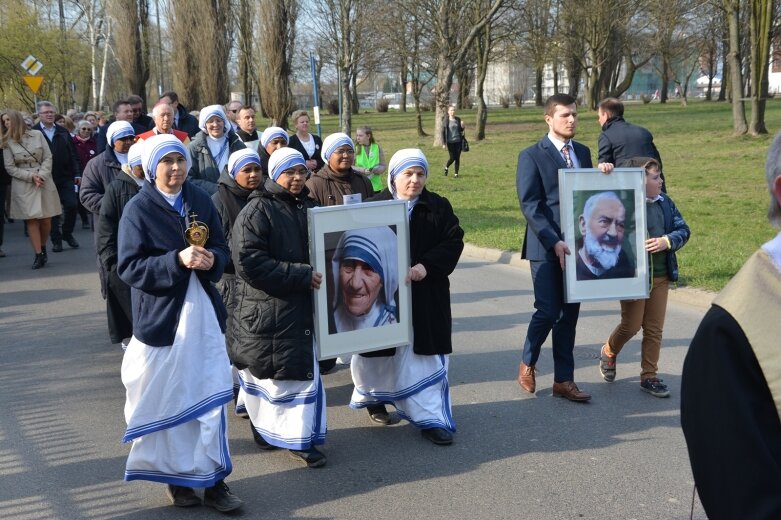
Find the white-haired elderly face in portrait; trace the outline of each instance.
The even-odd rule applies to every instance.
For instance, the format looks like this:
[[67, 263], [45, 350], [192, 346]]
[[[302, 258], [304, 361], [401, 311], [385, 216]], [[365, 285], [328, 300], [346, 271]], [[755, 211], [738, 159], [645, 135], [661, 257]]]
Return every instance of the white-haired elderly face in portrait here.
[[337, 331], [341, 332], [389, 324], [398, 322], [395, 298], [398, 287], [397, 236], [388, 226], [350, 230], [344, 232], [339, 241], [332, 262], [333, 279], [336, 286], [334, 298], [334, 314]]
[[615, 267], [618, 262], [624, 238], [626, 214], [625, 207], [615, 193], [608, 191], [591, 196], [585, 203], [583, 213], [579, 218], [580, 231], [583, 237], [583, 247], [579, 253], [587, 265], [599, 267], [605, 270]]

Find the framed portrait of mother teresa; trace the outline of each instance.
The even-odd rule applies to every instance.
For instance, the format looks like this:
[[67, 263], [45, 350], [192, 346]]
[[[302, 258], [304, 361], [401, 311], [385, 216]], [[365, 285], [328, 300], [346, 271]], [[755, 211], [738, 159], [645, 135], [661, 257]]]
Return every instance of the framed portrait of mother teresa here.
[[571, 254], [566, 256], [565, 281], [565, 298], [567, 302], [580, 302], [602, 300], [642, 299], [649, 297], [649, 264], [644, 245], [646, 233], [645, 174], [643, 168], [616, 168], [609, 174], [604, 174], [597, 169], [559, 169], [559, 190], [562, 231]]
[[312, 208], [308, 210], [310, 257], [314, 270], [323, 274], [323, 281], [319, 290], [314, 291], [315, 305], [315, 331], [318, 356], [320, 360], [379, 350], [408, 344], [412, 342], [411, 291], [405, 280], [410, 267], [408, 214], [405, 200]]

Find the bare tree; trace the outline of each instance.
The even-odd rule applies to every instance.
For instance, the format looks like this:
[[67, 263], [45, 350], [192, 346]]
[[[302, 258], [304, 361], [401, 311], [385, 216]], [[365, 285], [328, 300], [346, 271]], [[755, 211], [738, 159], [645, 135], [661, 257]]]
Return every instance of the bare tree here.
[[740, 0], [723, 0], [729, 26], [729, 49], [728, 56], [733, 119], [733, 130], [736, 135], [741, 135], [746, 133], [748, 129], [745, 113], [745, 104], [743, 98], [743, 84], [742, 69], [740, 49]]
[[703, 8], [703, 12], [700, 18], [704, 21], [700, 26], [702, 37], [700, 41], [700, 68], [703, 73], [708, 79], [708, 84], [705, 91], [705, 100], [710, 102], [713, 98], [713, 86], [714, 80], [718, 72], [719, 61], [722, 56], [722, 39], [721, 35], [725, 20], [723, 6], [709, 1]]
[[521, 41], [520, 50], [527, 60], [531, 64], [535, 74], [535, 106], [543, 106], [543, 76], [545, 65], [550, 62], [550, 55], [549, 48], [554, 42], [552, 35], [553, 22], [552, 18], [553, 0], [529, 0], [520, 8], [521, 18], [526, 31]]
[[87, 42], [90, 48], [90, 85], [89, 104], [94, 110], [98, 110], [100, 106], [100, 101], [98, 97], [98, 65], [100, 46], [101, 42], [106, 46], [106, 41], [104, 31], [104, 26], [106, 21], [105, 14], [105, 5], [103, 0], [73, 0], [73, 4], [80, 14], [80, 17], [84, 19], [86, 27]]
[[109, 0], [109, 10], [115, 22], [114, 29], [114, 38], [115, 44], [113, 49], [129, 91], [140, 96], [146, 104], [146, 86], [150, 76], [149, 61], [149, 9], [148, 0]]
[[436, 49], [436, 73], [435, 96], [436, 107], [435, 120], [434, 146], [442, 146], [442, 127], [450, 100], [450, 93], [456, 68], [465, 58], [479, 33], [498, 12], [504, 6], [505, 0], [492, 0], [490, 6], [470, 28], [459, 22], [463, 20], [465, 13], [470, 11], [476, 0], [459, 1], [453, 0], [424, 0], [425, 8], [432, 18], [430, 22], [434, 36], [434, 45]]
[[259, 34], [261, 63], [260, 70], [264, 71], [259, 80], [263, 111], [271, 118], [275, 126], [287, 128], [287, 118], [293, 107], [293, 102], [290, 81], [295, 44], [295, 30], [298, 8], [296, 3], [283, 0], [262, 0], [260, 6], [262, 14], [259, 18]]
[[200, 15], [197, 4], [190, 0], [169, 0], [168, 21], [169, 34], [171, 34], [172, 50], [171, 70], [173, 77], [173, 87], [183, 104], [192, 107], [199, 107], [203, 105], [199, 87], [199, 63], [202, 58], [196, 54], [196, 49], [193, 44], [199, 37], [197, 31], [197, 20]]
[[342, 131], [349, 134], [351, 131], [352, 115], [357, 108], [355, 89], [358, 83], [357, 77], [368, 46], [372, 44], [372, 39], [364, 36], [371, 20], [377, 0], [322, 0], [312, 2], [309, 6], [313, 14], [313, 28], [320, 37], [321, 51], [330, 50], [339, 75], [341, 107], [341, 117]]
[[750, 70], [752, 90], [751, 95], [752, 114], [748, 130], [749, 134], [754, 136], [768, 133], [765, 123], [765, 110], [768, 93], [768, 74], [770, 54], [770, 47], [773, 23], [774, 0], [751, 0], [750, 27]]
[[[475, 56], [476, 60], [475, 77], [475, 99], [477, 106], [475, 139], [479, 141], [485, 139], [485, 128], [488, 116], [488, 108], [485, 102], [484, 93], [484, 86], [490, 62], [497, 58], [502, 58], [508, 55], [507, 49], [511, 38], [518, 36], [517, 28], [521, 25], [517, 10], [508, 10], [504, 16], [494, 18], [486, 24], [475, 40]], [[475, 16], [488, 7], [488, 0], [481, 0], [476, 6]]]
[[[563, 61], [575, 70], [583, 70], [586, 78], [585, 104], [594, 110], [600, 100], [608, 96], [619, 96], [629, 88], [636, 68], [650, 60], [650, 53], [640, 51], [643, 41], [639, 36], [644, 28], [637, 24], [640, 2], [636, 0], [561, 0], [560, 8], [562, 48], [565, 53]], [[570, 76], [570, 89], [577, 78]]]
[[253, 48], [254, 40], [253, 31], [256, 21], [256, 10], [251, 0], [239, 0], [238, 9], [235, 18], [234, 23], [237, 28], [237, 50], [239, 66], [239, 78], [246, 105], [252, 103], [255, 81], [255, 70], [253, 56]]
[[231, 0], [188, 0], [198, 7], [199, 15], [196, 19], [196, 39], [188, 42], [195, 47], [198, 66], [197, 72], [201, 99], [204, 104], [224, 104], [229, 100], [230, 90], [230, 84], [228, 70], [228, 64], [232, 39], [232, 27], [229, 21], [229, 14], [231, 10]]
[[173, 82], [174, 88], [190, 107], [198, 107], [210, 104], [224, 104], [229, 99], [230, 85], [228, 70], [228, 65], [233, 34], [229, 16], [231, 9], [231, 0], [169, 0], [168, 25], [173, 46], [172, 59]]

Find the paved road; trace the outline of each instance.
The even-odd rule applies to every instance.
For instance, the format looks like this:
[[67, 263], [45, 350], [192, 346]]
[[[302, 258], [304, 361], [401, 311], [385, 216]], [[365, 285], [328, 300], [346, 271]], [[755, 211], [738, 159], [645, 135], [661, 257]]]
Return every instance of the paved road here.
[[[576, 380], [595, 397], [590, 404], [576, 404], [551, 397], [552, 365], [549, 343], [540, 357], [537, 396], [522, 393], [515, 382], [520, 344], [533, 308], [529, 271], [465, 256], [452, 278], [455, 353], [450, 360], [453, 412], [459, 428], [453, 447], [434, 447], [406, 422], [389, 427], [371, 425], [365, 413], [347, 408], [352, 385], [347, 367], [326, 376], [329, 432], [325, 449], [330, 461], [325, 468], [313, 470], [300, 466], [283, 452], [259, 452], [252, 442], [247, 421], [232, 416], [229, 426], [234, 469], [228, 484], [246, 503], [242, 518], [360, 519], [451, 518], [462, 519], [689, 519], [693, 484], [679, 421], [679, 391], [682, 356], [705, 309], [673, 303], [669, 307], [660, 374], [673, 391], [670, 399], [657, 399], [639, 391], [639, 340], [628, 343], [619, 361], [617, 382], [602, 383], [597, 368], [599, 347], [617, 320], [617, 303], [583, 305], [576, 349]], [[6, 225], [6, 258], [0, 260], [0, 518], [216, 518], [219, 514], [208, 509], [175, 510], [164, 497], [161, 484], [121, 481], [128, 447], [122, 444], [124, 394], [119, 375], [122, 350], [108, 344], [104, 308], [99, 291], [89, 231], [77, 232], [83, 248], [50, 255], [50, 265], [40, 271], [30, 271], [33, 256], [18, 224]], [[706, 518], [697, 501], [694, 518]]]

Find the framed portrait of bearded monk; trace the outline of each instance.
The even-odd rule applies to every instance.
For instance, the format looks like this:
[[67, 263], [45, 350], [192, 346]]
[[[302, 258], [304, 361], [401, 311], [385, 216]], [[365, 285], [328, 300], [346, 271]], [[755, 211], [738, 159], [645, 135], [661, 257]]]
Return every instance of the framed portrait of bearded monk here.
[[315, 305], [315, 332], [319, 360], [384, 349], [409, 344], [412, 340], [411, 305], [411, 291], [405, 280], [410, 267], [408, 215], [406, 201], [387, 201], [315, 208], [308, 210], [310, 259], [315, 270], [323, 274], [323, 282], [319, 290], [314, 291]]
[[609, 174], [604, 174], [597, 169], [559, 169], [559, 179], [561, 223], [565, 241], [571, 253], [566, 257], [565, 270], [565, 295], [567, 302], [581, 302], [599, 300], [641, 299], [649, 297], [649, 262], [644, 247], [646, 236], [645, 174], [642, 168], [616, 168]]

